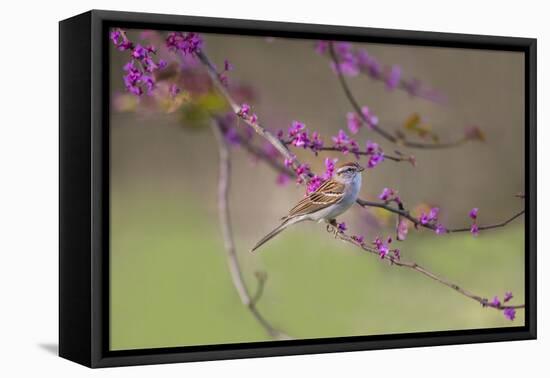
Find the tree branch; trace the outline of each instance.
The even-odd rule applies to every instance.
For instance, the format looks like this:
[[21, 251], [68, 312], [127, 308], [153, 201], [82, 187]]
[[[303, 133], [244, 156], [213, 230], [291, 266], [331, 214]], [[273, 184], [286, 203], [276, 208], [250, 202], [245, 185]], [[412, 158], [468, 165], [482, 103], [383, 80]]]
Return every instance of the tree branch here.
[[256, 305], [261, 297], [267, 276], [260, 273], [256, 275], [258, 279], [258, 290], [252, 298], [246, 285], [236, 252], [233, 236], [229, 210], [228, 199], [230, 184], [230, 173], [231, 169], [229, 151], [222, 131], [220, 127], [217, 123], [213, 123], [212, 130], [218, 143], [219, 161], [218, 196], [219, 219], [223, 237], [226, 254], [227, 262], [233, 284], [239, 296], [242, 303], [247, 307], [254, 317], [270, 336], [276, 339], [289, 339], [287, 335], [273, 327], [262, 315], [257, 308]]
[[[476, 301], [485, 307], [491, 307], [499, 310], [503, 310], [508, 308], [515, 309], [524, 308], [526, 304], [510, 305], [496, 304], [489, 302], [487, 298], [482, 297], [467, 290], [441, 276], [435, 274], [415, 262], [405, 261], [400, 260], [389, 254], [388, 254], [383, 257], [383, 259], [388, 261], [393, 265], [410, 269], [418, 272], [431, 279], [452, 289], [460, 294]], [[338, 232], [336, 236], [341, 239], [358, 247], [371, 254], [378, 256], [380, 256], [379, 252], [376, 249], [359, 242], [350, 236], [342, 232]]]
[[384, 138], [392, 143], [412, 148], [425, 149], [440, 149], [454, 147], [458, 146], [466, 142], [466, 138], [459, 139], [455, 141], [444, 143], [424, 143], [409, 141], [405, 139], [396, 137], [379, 126], [371, 124], [362, 112], [361, 107], [355, 98], [341, 70], [338, 58], [334, 50], [333, 42], [329, 42], [329, 53], [334, 64], [336, 73], [341, 87], [346, 97], [364, 124], [368, 125], [376, 132]]
[[[361, 199], [356, 199], [358, 204], [363, 207], [373, 207], [380, 208], [406, 218], [410, 221], [417, 227], [422, 227], [436, 231], [437, 226], [431, 223], [422, 223], [420, 219], [411, 215], [409, 210], [405, 209], [402, 205], [402, 208], [396, 208], [392, 206], [387, 202], [374, 202]], [[478, 226], [478, 230], [486, 230], [503, 227], [511, 222], [525, 213], [525, 210], [521, 210], [506, 220], [500, 223]], [[463, 228], [457, 228], [445, 229], [446, 234], [447, 233], [469, 232], [471, 230], [468, 226]]]
[[[216, 88], [229, 104], [233, 112], [254, 130], [254, 131], [265, 139], [275, 147], [283, 157], [291, 161], [293, 166], [297, 168], [298, 164], [295, 157], [281, 141], [268, 130], [264, 128], [257, 122], [253, 122], [247, 117], [243, 116], [240, 105], [235, 102], [223, 83], [220, 78], [213, 64], [203, 51], [196, 51], [196, 55], [205, 67]], [[309, 179], [307, 175], [302, 175], [302, 179], [306, 181]]]
[[[405, 161], [414, 164], [411, 156], [401, 156], [400, 152], [396, 151], [397, 156], [389, 155], [384, 152], [384, 159], [393, 160], [391, 161], [400, 162]], [[323, 146], [316, 149], [318, 151], [324, 151], [339, 152], [344, 153], [340, 148], [334, 147]], [[373, 153], [365, 151], [349, 151], [348, 153], [360, 156], [369, 156], [373, 155]], [[283, 144], [288, 147], [292, 142], [288, 140], [283, 140]]]

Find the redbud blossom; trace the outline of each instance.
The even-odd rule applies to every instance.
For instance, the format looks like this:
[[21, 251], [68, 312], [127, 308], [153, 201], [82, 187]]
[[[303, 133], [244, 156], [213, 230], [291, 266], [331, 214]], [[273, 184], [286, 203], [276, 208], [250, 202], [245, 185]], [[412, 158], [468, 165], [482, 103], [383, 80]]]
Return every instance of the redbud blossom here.
[[405, 218], [401, 217], [398, 217], [398, 221], [397, 225], [396, 236], [397, 240], [402, 241], [406, 239], [408, 232], [408, 222]]
[[435, 233], [438, 235], [442, 235], [447, 233], [447, 231], [446, 227], [441, 224], [437, 224], [435, 229]]
[[325, 181], [333, 177], [335, 169], [335, 164], [338, 160], [339, 159], [334, 159], [326, 158], [324, 164], [325, 162], [325, 172], [322, 177]]
[[401, 68], [397, 65], [393, 65], [389, 71], [385, 79], [387, 89], [391, 90], [397, 88], [400, 82], [401, 78]]
[[307, 184], [306, 190], [306, 194], [309, 194], [316, 191], [322, 184], [325, 181], [320, 177], [315, 175], [315, 176], [312, 177]]
[[240, 108], [239, 113], [242, 117], [248, 117], [249, 113], [251, 109], [249, 105], [245, 103], [243, 103]]
[[502, 301], [506, 302], [510, 301], [513, 297], [513, 296], [512, 292], [506, 292], [504, 295], [504, 300]]
[[360, 235], [353, 235], [352, 238], [354, 240], [360, 244], [363, 245], [364, 241], [364, 236]]
[[340, 224], [339, 222], [337, 227], [339, 232], [345, 232], [347, 230], [347, 226], [346, 226], [345, 222], [341, 222]]
[[285, 186], [289, 183], [290, 179], [291, 178], [287, 175], [283, 173], [281, 173], [277, 176], [276, 181], [277, 185], [281, 186]]
[[516, 314], [516, 310], [512, 308], [505, 308], [503, 312], [504, 316], [511, 321], [513, 321], [515, 318]]

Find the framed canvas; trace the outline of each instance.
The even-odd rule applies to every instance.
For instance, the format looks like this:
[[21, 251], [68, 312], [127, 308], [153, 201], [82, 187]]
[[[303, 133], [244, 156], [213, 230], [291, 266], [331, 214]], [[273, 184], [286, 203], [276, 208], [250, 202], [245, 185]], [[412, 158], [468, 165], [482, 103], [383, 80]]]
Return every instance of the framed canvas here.
[[532, 339], [536, 337], [536, 40], [532, 39], [102, 11], [95, 10], [60, 22], [60, 184], [59, 355], [87, 366], [98, 367]]

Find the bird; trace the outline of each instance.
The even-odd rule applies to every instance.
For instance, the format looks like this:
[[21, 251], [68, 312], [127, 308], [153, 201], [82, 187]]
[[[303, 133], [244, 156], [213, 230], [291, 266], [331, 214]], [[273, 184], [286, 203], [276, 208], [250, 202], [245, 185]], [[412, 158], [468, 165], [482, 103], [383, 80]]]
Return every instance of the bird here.
[[334, 176], [301, 200], [289, 211], [288, 215], [282, 218], [282, 223], [272, 231], [262, 238], [250, 251], [254, 253], [258, 248], [290, 226], [303, 221], [315, 221], [320, 222], [324, 221], [335, 226], [335, 218], [346, 211], [354, 204], [358, 197], [361, 188], [363, 167], [356, 162], [347, 162], [338, 166]]

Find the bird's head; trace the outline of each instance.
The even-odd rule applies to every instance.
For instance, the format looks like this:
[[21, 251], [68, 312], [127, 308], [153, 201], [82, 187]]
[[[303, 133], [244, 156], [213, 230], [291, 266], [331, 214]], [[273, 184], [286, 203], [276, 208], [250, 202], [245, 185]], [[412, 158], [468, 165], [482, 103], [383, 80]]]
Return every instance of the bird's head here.
[[356, 162], [350, 162], [339, 165], [336, 170], [336, 177], [342, 181], [351, 181], [365, 169]]

